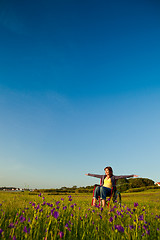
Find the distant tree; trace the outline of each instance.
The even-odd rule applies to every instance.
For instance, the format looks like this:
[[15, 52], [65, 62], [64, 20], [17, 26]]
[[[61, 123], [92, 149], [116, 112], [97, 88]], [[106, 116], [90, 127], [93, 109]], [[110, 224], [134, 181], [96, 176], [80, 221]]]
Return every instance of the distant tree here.
[[130, 188], [138, 188], [147, 186], [151, 186], [154, 185], [154, 181], [146, 178], [136, 178], [134, 179], [135, 178], [127, 180], [129, 181], [129, 184]]

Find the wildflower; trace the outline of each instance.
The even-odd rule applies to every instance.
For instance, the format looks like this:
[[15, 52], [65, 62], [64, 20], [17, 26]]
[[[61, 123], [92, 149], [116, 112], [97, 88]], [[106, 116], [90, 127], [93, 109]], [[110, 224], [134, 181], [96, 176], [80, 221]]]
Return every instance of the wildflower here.
[[56, 204], [57, 205], [61, 202], [59, 201], [57, 201]]
[[134, 203], [134, 207], [137, 207], [138, 205], [138, 203]]
[[31, 222], [30, 218], [29, 217], [28, 222]]
[[144, 214], [140, 215], [138, 219], [139, 221], [143, 221], [144, 220], [143, 215]]
[[157, 231], [159, 231], [159, 228], [157, 228]]
[[39, 207], [39, 203], [36, 208], [36, 210], [38, 210], [40, 206]]
[[26, 233], [30, 233], [30, 227], [27, 231], [27, 227], [25, 225], [23, 231]]
[[64, 205], [63, 210], [67, 209], [67, 206], [65, 206]]
[[55, 219], [56, 217], [56, 220], [59, 216], [59, 212], [55, 211], [53, 215]]
[[73, 203], [70, 207], [73, 208], [74, 208], [74, 207]]
[[113, 217], [110, 217], [109, 220], [109, 222], [113, 222]]
[[63, 232], [59, 232], [59, 235], [61, 239], [64, 235], [64, 233]]
[[51, 215], [53, 215], [53, 213], [55, 210], [55, 208], [54, 208], [52, 209], [51, 210]]
[[36, 216], [35, 219], [36, 220], [39, 218]]
[[73, 217], [73, 214], [71, 214], [71, 217]]
[[9, 228], [14, 228], [14, 224], [12, 223], [10, 223], [8, 227]]
[[41, 193], [37, 196], [41, 197]]
[[150, 235], [150, 230], [146, 230], [146, 234], [149, 235]]
[[127, 211], [130, 212], [131, 210], [131, 209], [127, 207]]
[[135, 227], [133, 225], [129, 225], [130, 230], [131, 230]]
[[143, 229], [147, 230], [148, 226], [144, 225], [143, 228]]
[[117, 215], [121, 215], [121, 214], [117, 209]]
[[71, 197], [70, 199], [69, 197], [69, 201], [72, 201]]
[[0, 228], [0, 237], [2, 234], [3, 230]]
[[61, 201], [64, 201], [64, 198], [61, 198]]
[[68, 227], [69, 226], [67, 222], [65, 226], [66, 227]]
[[14, 234], [13, 239], [13, 240], [17, 240], [16, 236]]
[[22, 223], [26, 220], [24, 216], [22, 214], [19, 218], [21, 223]]
[[120, 225], [116, 224], [118, 225], [115, 225], [115, 229], [116, 229], [120, 232], [124, 232], [124, 228]]

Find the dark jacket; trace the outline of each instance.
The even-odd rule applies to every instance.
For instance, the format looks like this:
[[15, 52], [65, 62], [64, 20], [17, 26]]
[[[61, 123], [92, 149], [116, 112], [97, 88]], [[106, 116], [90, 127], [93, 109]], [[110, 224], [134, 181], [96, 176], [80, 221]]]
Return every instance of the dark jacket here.
[[[112, 185], [113, 187], [116, 186], [116, 180], [120, 179], [133, 177], [135, 175], [128, 175], [114, 176], [114, 174], [111, 178]], [[88, 176], [97, 177], [95, 178], [100, 178], [101, 179], [100, 183], [101, 187], [104, 183], [104, 180], [106, 176], [107, 175], [103, 175], [93, 174], [88, 173]]]

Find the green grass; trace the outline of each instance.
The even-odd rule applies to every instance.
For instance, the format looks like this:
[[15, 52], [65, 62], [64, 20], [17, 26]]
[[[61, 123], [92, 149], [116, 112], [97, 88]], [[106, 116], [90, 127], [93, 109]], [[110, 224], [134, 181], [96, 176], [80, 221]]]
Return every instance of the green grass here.
[[[100, 207], [91, 207], [92, 194], [86, 195], [81, 195], [83, 194], [69, 196], [51, 195], [44, 194], [40, 196], [36, 195], [32, 195], [28, 192], [21, 193], [19, 192], [10, 193], [4, 192], [0, 192], [0, 219], [0, 239], [10, 240], [8, 239], [19, 240], [23, 239], [32, 240], [41, 240], [64, 239], [70, 240], [79, 239], [79, 240], [86, 239], [92, 240], [123, 239], [160, 239], [160, 190], [149, 190], [149, 191], [138, 193], [122, 193], [122, 206], [110, 204], [110, 208], [106, 207], [103, 209]], [[136, 207], [134, 203], [138, 203]]]

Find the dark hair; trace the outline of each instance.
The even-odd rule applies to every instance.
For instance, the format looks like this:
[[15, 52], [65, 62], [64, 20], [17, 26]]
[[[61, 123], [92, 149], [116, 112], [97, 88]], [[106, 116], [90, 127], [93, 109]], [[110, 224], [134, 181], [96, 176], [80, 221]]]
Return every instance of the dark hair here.
[[109, 170], [109, 176], [112, 177], [113, 175], [113, 171], [111, 167], [109, 166], [107, 167], [105, 167], [104, 170], [107, 169]]

